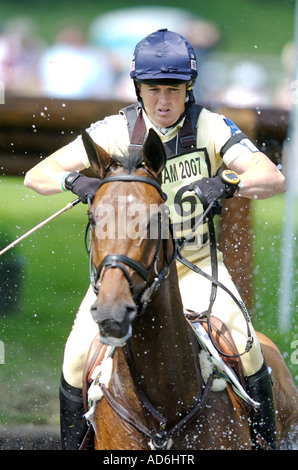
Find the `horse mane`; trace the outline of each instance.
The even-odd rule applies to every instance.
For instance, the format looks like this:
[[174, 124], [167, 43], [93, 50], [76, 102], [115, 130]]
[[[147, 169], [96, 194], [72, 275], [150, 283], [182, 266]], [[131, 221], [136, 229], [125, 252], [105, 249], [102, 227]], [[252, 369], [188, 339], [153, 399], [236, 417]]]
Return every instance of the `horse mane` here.
[[142, 165], [142, 149], [138, 146], [129, 145], [128, 151], [127, 155], [123, 156], [119, 156], [113, 155], [110, 156], [113, 161], [119, 165], [121, 165], [128, 174], [132, 173], [138, 168]]

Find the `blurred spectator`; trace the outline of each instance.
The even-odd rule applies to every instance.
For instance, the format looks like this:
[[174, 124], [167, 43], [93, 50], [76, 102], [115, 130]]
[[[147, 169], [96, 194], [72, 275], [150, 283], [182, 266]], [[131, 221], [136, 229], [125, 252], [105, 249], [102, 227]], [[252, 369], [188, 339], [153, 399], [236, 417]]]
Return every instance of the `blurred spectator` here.
[[298, 86], [297, 81], [294, 81], [295, 52], [295, 47], [293, 41], [286, 43], [283, 49], [281, 55], [281, 62], [283, 73], [283, 77], [281, 82], [274, 94], [274, 98], [273, 102], [275, 106], [281, 109], [289, 111], [293, 103], [293, 97], [297, 104], [298, 90]]
[[267, 107], [271, 105], [271, 96], [267, 89], [268, 79], [266, 70], [259, 64], [251, 61], [244, 61], [236, 63], [231, 72], [231, 82], [223, 94], [223, 100], [225, 105], [233, 107]]
[[25, 17], [17, 17], [5, 23], [0, 34], [0, 80], [4, 82], [5, 89], [5, 93], [12, 93], [22, 95], [33, 95], [39, 93], [38, 66], [39, 59], [46, 44], [42, 41], [37, 32], [37, 26], [31, 18]]
[[118, 10], [101, 15], [91, 23], [86, 41], [85, 35], [80, 27], [69, 25], [65, 26], [56, 37], [53, 45], [49, 47], [38, 37], [36, 24], [29, 18], [15, 18], [6, 24], [0, 36], [0, 79], [5, 85], [5, 92], [21, 95], [42, 96], [57, 98], [92, 99], [118, 99], [122, 101], [135, 100], [135, 91], [129, 76], [129, 67], [135, 45], [140, 39], [158, 29], [165, 28], [178, 32], [190, 40], [196, 51], [199, 67], [201, 67], [206, 55], [217, 45], [220, 39], [220, 33], [217, 27], [210, 23], [195, 17], [192, 13], [180, 8], [156, 7], [138, 7]]
[[61, 30], [56, 39], [55, 44], [47, 49], [43, 56], [40, 64], [41, 88], [42, 94], [52, 97], [63, 98], [86, 99], [96, 98], [101, 99], [111, 99], [113, 95], [114, 75], [106, 52], [101, 48], [95, 48], [85, 43], [84, 34], [80, 28], [75, 26], [67, 26]]
[[199, 65], [199, 78], [196, 85], [196, 93], [199, 97], [199, 101], [202, 103], [207, 103], [210, 108], [215, 107], [222, 103], [223, 95], [223, 91], [227, 86], [229, 78], [229, 69], [227, 65], [222, 61], [215, 57], [211, 57]]
[[135, 44], [146, 35], [151, 33], [158, 29], [165, 28], [176, 32], [186, 37], [192, 44], [195, 49], [199, 66], [205, 57], [205, 54], [215, 47], [218, 43], [220, 39], [220, 34], [219, 30], [215, 25], [194, 16], [194, 14], [181, 8], [159, 7], [144, 7], [128, 8], [117, 10], [101, 15], [91, 23], [88, 36], [89, 42], [93, 45], [103, 47], [111, 54], [113, 69], [117, 77], [118, 86], [115, 88], [114, 93], [115, 98], [128, 101], [135, 100], [135, 91], [132, 82], [129, 77], [128, 64], [131, 62]]

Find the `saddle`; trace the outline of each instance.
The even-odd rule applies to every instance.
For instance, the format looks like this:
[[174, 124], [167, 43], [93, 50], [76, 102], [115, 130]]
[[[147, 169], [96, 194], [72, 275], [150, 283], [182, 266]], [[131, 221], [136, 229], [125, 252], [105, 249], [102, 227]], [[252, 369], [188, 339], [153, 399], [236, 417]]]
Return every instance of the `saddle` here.
[[[239, 357], [237, 357], [238, 352], [233, 339], [229, 331], [222, 321], [215, 317], [210, 316], [212, 337], [215, 343], [224, 354], [220, 354], [225, 363], [232, 368], [238, 379], [242, 386], [244, 383], [244, 378], [241, 361]], [[92, 375], [96, 367], [100, 365], [104, 358], [107, 346], [100, 342], [99, 335], [96, 335], [91, 344], [87, 358], [83, 374], [83, 401], [86, 413], [88, 410], [88, 390], [93, 380]], [[208, 334], [208, 327], [207, 320], [203, 319], [196, 320], [200, 322]], [[187, 314], [191, 316], [190, 312]]]
[[[226, 364], [229, 367], [233, 370], [242, 386], [245, 384], [243, 371], [241, 359], [240, 359], [238, 350], [229, 330], [221, 320], [211, 315], [210, 317], [210, 321], [212, 338], [218, 349], [219, 355], [223, 360]], [[207, 318], [203, 316], [201, 318], [197, 313], [187, 310], [187, 318], [190, 323], [197, 322], [201, 323], [205, 330], [208, 335], [209, 335]]]

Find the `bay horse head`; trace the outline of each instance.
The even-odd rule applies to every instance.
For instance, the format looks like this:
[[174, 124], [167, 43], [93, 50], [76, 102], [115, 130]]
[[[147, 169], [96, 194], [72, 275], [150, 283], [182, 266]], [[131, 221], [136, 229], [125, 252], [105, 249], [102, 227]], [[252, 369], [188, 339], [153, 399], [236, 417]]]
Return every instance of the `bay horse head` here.
[[[166, 156], [161, 140], [151, 129], [143, 146], [130, 146], [127, 156], [121, 157], [109, 156], [106, 151], [93, 141], [85, 130], [81, 133], [92, 169], [102, 181], [88, 213], [91, 230], [91, 252], [93, 271], [92, 285], [98, 297], [91, 308], [92, 317], [99, 326], [101, 342], [116, 346], [123, 346], [131, 335], [133, 322], [142, 306], [154, 292], [167, 273], [171, 263], [163, 266], [168, 255], [164, 233], [168, 233], [164, 226], [166, 212], [164, 204], [165, 197], [160, 186], [161, 173], [166, 163]], [[172, 252], [172, 262], [174, 257]]]

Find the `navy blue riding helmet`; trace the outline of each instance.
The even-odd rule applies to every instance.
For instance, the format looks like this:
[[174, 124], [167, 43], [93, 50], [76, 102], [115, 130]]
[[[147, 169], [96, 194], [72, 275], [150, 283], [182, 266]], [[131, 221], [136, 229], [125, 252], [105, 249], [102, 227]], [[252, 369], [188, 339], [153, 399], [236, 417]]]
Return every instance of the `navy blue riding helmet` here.
[[185, 83], [190, 82], [187, 92], [192, 101], [193, 99], [192, 88], [197, 77], [197, 63], [194, 50], [189, 41], [179, 34], [165, 29], [161, 29], [144, 38], [136, 45], [132, 61], [130, 75], [132, 79], [136, 82], [151, 84], [164, 84]]

